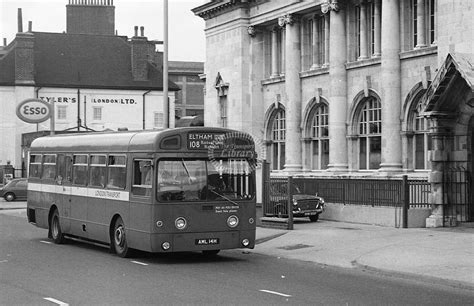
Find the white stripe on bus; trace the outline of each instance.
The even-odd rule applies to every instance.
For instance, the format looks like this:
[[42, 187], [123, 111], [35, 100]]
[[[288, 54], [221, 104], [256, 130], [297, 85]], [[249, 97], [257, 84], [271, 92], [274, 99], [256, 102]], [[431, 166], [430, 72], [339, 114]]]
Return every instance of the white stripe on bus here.
[[28, 190], [42, 192], [67, 195], [88, 197], [95, 198], [104, 199], [108, 199], [122, 201], [129, 201], [129, 192], [127, 191], [94, 188], [74, 186], [67, 186], [47, 184], [32, 183], [28, 183]]

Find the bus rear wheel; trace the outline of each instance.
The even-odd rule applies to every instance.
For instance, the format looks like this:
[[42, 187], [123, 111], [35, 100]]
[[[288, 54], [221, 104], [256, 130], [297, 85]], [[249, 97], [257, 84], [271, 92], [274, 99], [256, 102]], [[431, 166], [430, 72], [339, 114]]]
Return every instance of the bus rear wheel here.
[[61, 229], [60, 223], [58, 210], [56, 209], [55, 209], [52, 215], [50, 222], [50, 234], [52, 239], [54, 243], [59, 244], [63, 244], [65, 239]]
[[124, 223], [121, 217], [119, 217], [115, 220], [111, 239], [111, 243], [113, 244], [113, 248], [116, 254], [121, 257], [128, 257], [130, 254], [130, 250], [127, 243]]

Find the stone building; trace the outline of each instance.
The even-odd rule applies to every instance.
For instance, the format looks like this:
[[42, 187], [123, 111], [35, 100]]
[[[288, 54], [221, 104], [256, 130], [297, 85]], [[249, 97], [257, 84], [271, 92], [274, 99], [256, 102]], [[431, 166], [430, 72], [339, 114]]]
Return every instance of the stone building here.
[[[250, 132], [266, 145], [266, 159], [270, 161], [274, 174], [286, 174], [316, 176], [377, 177], [395, 177], [406, 173], [409, 177], [427, 178], [431, 183], [430, 202], [433, 206], [432, 215], [426, 221], [428, 226], [440, 226], [443, 205], [447, 197], [444, 182], [447, 169], [463, 169], [467, 178], [472, 171], [474, 95], [474, 44], [474, 7], [472, 1], [450, 0], [297, 0], [292, 1], [244, 0], [211, 1], [193, 9], [194, 13], [205, 20], [207, 54], [205, 66], [206, 84], [205, 109], [205, 126], [224, 126]], [[461, 221], [473, 220], [473, 204]], [[466, 186], [472, 190], [472, 180]]]
[[205, 81], [199, 77], [204, 73], [204, 62], [199, 62], [169, 61], [169, 79], [181, 88], [175, 94], [175, 112], [176, 118], [180, 118], [188, 116], [204, 116], [204, 92]]

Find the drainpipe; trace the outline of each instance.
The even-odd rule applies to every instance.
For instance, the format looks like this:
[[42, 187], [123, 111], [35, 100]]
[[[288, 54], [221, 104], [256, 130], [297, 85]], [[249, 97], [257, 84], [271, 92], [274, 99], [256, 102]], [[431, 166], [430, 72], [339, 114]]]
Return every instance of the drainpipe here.
[[80, 111], [80, 91], [78, 88], [77, 94], [78, 98], [77, 105], [77, 131], [80, 131], [81, 124]]
[[[84, 97], [84, 126], [87, 130], [87, 104], [86, 97]], [[81, 97], [80, 93], [80, 89], [77, 90], [77, 95], [78, 103], [80, 103], [80, 97]]]
[[143, 92], [142, 99], [143, 100], [142, 103], [143, 103], [142, 108], [143, 124], [142, 129], [145, 130], [145, 95], [146, 95], [150, 92], [152, 91], [150, 90], [149, 90], [144, 93]]
[[[35, 89], [35, 96], [38, 100], [39, 96], [39, 90], [43, 87], [39, 87]], [[39, 123], [36, 123], [36, 132], [40, 131], [39, 130]]]

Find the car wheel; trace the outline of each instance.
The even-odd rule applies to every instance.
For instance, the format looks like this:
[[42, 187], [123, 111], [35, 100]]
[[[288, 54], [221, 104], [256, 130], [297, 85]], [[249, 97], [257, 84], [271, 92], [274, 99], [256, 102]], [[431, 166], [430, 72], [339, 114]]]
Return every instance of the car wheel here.
[[11, 193], [7, 193], [4, 197], [6, 201], [10, 202], [14, 200], [15, 200], [16, 196], [15, 198], [15, 194]]
[[202, 251], [203, 255], [206, 256], [213, 256], [217, 255], [220, 251], [221, 250], [206, 250]]
[[58, 210], [55, 210], [51, 218], [50, 223], [50, 234], [52, 239], [54, 243], [59, 244], [65, 243], [64, 242], [64, 236], [61, 229], [60, 223]]
[[309, 218], [311, 222], [315, 222], [318, 221], [319, 217], [319, 214], [315, 215], [313, 215], [309, 216]]
[[117, 255], [124, 258], [129, 256], [130, 254], [130, 250], [128, 247], [128, 243], [127, 243], [125, 226], [123, 221], [121, 217], [118, 217], [115, 221], [112, 234], [111, 241], [114, 250]]

